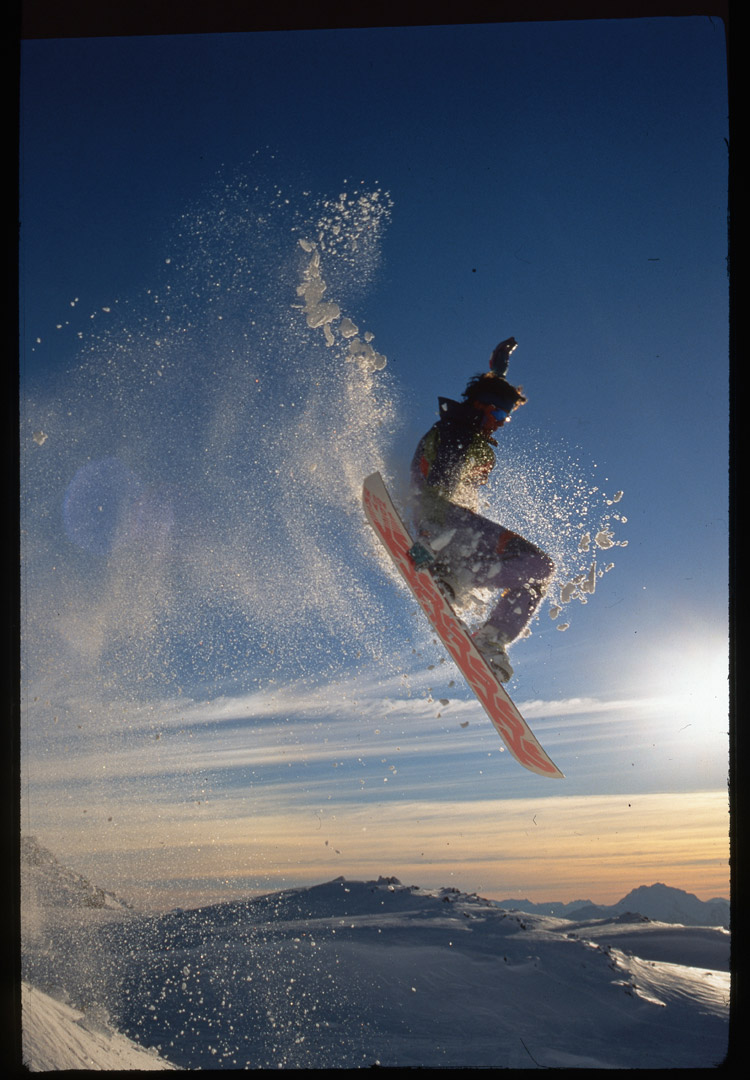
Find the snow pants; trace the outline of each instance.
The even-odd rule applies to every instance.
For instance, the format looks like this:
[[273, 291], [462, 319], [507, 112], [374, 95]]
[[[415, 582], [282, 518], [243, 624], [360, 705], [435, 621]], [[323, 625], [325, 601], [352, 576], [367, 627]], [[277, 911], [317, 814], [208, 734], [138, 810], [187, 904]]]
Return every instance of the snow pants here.
[[520, 535], [467, 509], [441, 500], [440, 513], [435, 517], [422, 517], [417, 504], [415, 517], [419, 538], [428, 543], [436, 558], [433, 569], [436, 576], [447, 576], [456, 593], [456, 604], [460, 606], [462, 597], [475, 588], [499, 590], [500, 594], [485, 624], [496, 629], [508, 644], [517, 638], [528, 624], [541, 601], [554, 574], [554, 563], [543, 551]]

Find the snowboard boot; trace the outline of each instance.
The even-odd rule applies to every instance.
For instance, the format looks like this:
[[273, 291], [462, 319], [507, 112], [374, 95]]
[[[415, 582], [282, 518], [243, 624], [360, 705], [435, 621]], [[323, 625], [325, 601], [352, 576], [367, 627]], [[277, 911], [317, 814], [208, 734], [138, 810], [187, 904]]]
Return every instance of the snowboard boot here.
[[501, 632], [489, 625], [485, 625], [473, 634], [473, 641], [478, 650], [487, 661], [501, 682], [505, 683], [513, 676], [513, 670], [506, 649], [507, 640]]
[[440, 590], [451, 605], [456, 606], [460, 606], [465, 594], [465, 590], [457, 576], [452, 573], [450, 567], [437, 561], [430, 568], [435, 582]]

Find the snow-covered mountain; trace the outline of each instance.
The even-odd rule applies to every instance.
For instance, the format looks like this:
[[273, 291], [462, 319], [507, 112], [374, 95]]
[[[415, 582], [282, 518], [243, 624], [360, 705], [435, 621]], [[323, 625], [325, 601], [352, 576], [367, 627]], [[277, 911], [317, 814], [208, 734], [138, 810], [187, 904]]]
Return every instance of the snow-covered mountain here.
[[[676, 926], [636, 917], [582, 921], [505, 909], [494, 902], [453, 889], [427, 890], [382, 877], [370, 882], [344, 880], [163, 915], [138, 915], [124, 908], [78, 906], [76, 919], [58, 917], [67, 909], [54, 901], [51, 880], [37, 894], [34, 929], [23, 941], [25, 1051], [29, 1068], [213, 1068], [489, 1067], [668, 1068], [709, 1067], [722, 1061], [728, 1045], [729, 933], [721, 928]], [[147, 1048], [151, 1052], [125, 1066], [114, 1058]], [[79, 1066], [69, 1065], [71, 1041], [82, 1049]], [[53, 862], [47, 864], [52, 878], [70, 883]], [[100, 1064], [110, 1048], [112, 1065]]]
[[534, 903], [525, 899], [506, 899], [497, 902], [504, 908], [563, 917], [576, 920], [585, 919], [605, 919], [632, 914], [667, 923], [677, 923], [687, 926], [719, 926], [729, 929], [730, 905], [728, 900], [719, 897], [703, 902], [692, 893], [659, 883], [648, 886], [641, 886], [632, 890], [614, 905], [600, 905], [588, 900], [577, 900], [565, 903], [553, 902]]
[[41, 903], [48, 907], [65, 908], [69, 910], [93, 908], [119, 911], [128, 910], [129, 906], [125, 901], [91, 883], [86, 878], [61, 865], [53, 854], [42, 846], [33, 836], [23, 836], [20, 845], [20, 856], [22, 889], [28, 901]]

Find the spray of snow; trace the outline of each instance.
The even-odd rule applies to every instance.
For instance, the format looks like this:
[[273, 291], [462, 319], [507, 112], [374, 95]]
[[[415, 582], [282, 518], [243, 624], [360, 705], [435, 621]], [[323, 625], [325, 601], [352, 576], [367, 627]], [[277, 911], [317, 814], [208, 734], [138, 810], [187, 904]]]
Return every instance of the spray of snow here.
[[[616, 539], [616, 529], [628, 521], [616, 508], [623, 496], [622, 490], [609, 497], [595, 481], [595, 466], [584, 464], [574, 450], [557, 442], [553, 445], [541, 434], [524, 429], [521, 433], [507, 427], [501, 433], [500, 462], [485, 491], [481, 512], [526, 537], [549, 554], [555, 564], [555, 576], [549, 587], [545, 602], [548, 615], [556, 624], [558, 630], [567, 630], [571, 624], [566, 610], [573, 601], [584, 605], [595, 592], [597, 582], [614, 567], [614, 560], [600, 561], [596, 552], [627, 546], [627, 540]], [[474, 618], [484, 618], [486, 605], [475, 609]]]
[[298, 675], [378, 652], [387, 617], [360, 510], [361, 479], [374, 468], [386, 469], [385, 456], [398, 413], [396, 393], [371, 329], [362, 327], [352, 306], [374, 279], [391, 204], [386, 193], [376, 190], [321, 200], [304, 193], [293, 199], [276, 186], [237, 179], [219, 183], [206, 201], [181, 215], [168, 241], [170, 250], [158, 279], [138, 299], [112, 302], [82, 329], [61, 323], [61, 331], [81, 337], [74, 369], [24, 400], [25, 630], [28, 656], [36, 676], [45, 670], [59, 681], [87, 675], [96, 686], [163, 693], [186, 685], [229, 686], [292, 671]]

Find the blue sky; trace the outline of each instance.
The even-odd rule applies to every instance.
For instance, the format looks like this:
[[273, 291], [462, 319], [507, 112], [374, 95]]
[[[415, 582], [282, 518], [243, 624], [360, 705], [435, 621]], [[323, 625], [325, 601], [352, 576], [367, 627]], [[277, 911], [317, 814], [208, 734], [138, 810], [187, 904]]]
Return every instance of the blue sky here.
[[[728, 454], [727, 103], [724, 28], [714, 19], [693, 17], [447, 27], [25, 41], [21, 57], [21, 359], [25, 630], [23, 802], [26, 828], [123, 888], [150, 890], [153, 902], [350, 874], [388, 873], [534, 899], [617, 898], [642, 879], [663, 879], [706, 896], [726, 891], [727, 458]], [[530, 399], [503, 434], [487, 512], [546, 546], [561, 565], [557, 590], [592, 563], [579, 541], [606, 526], [615, 546], [598, 552], [596, 591], [551, 620], [548, 605], [514, 653], [513, 694], [567, 779], [553, 788], [516, 767], [373, 547], [355, 504], [360, 476], [381, 467], [396, 490], [417, 440], [435, 419], [437, 395], [457, 396], [500, 339], [518, 338], [510, 374]], [[341, 318], [331, 346], [300, 309], [315, 250], [326, 294], [388, 363], [367, 373], [350, 360]], [[106, 482], [131, 516], [122, 543], [102, 525]]]

